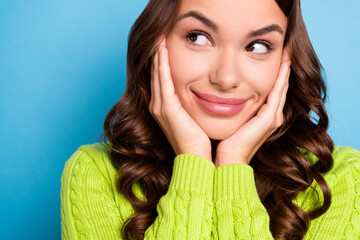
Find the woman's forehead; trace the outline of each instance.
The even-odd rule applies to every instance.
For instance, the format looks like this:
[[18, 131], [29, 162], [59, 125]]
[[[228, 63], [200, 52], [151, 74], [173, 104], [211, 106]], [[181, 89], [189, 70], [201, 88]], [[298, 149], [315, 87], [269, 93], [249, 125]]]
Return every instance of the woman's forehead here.
[[[267, 25], [277, 24], [282, 28], [286, 30], [287, 18], [274, 0], [200, 0], [182, 0], [179, 12], [177, 18], [183, 18], [190, 12], [196, 12], [208, 19], [217, 27], [226, 31], [233, 29], [249, 29], [247, 30], [257, 29]], [[186, 17], [192, 17], [191, 15]]]

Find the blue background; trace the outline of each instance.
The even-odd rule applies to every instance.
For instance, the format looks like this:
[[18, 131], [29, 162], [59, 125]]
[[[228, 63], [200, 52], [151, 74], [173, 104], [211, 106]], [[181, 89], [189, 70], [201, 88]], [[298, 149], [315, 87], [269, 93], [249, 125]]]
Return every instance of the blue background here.
[[[108, 110], [120, 97], [125, 87], [126, 47], [128, 34], [130, 27], [146, 4], [147, 0], [81, 0], [75, 1], [61, 0], [0, 0], [0, 9], [0, 168], [0, 239], [60, 239], [60, 178], [65, 162], [80, 145], [96, 142], [102, 131], [102, 124]], [[360, 10], [360, 2], [356, 0], [342, 2], [330, 0], [303, 0], [303, 13], [313, 44], [326, 71], [329, 97], [326, 105], [330, 116], [330, 133], [337, 145], [349, 145], [360, 150], [360, 127], [358, 123], [360, 118], [359, 82], [360, 26], [359, 16]]]

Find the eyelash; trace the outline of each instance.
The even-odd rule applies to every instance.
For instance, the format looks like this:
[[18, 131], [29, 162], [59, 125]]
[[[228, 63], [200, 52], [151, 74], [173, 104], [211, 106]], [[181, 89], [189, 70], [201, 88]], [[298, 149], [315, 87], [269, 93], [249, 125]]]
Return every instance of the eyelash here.
[[[202, 48], [207, 46], [202, 46], [198, 44], [196, 44], [190, 40], [190, 37], [198, 35], [202, 35], [204, 36], [213, 44], [209, 35], [204, 32], [200, 31], [189, 31], [186, 35], [185, 39], [186, 38], [190, 44], [194, 45], [194, 46]], [[264, 45], [267, 49], [268, 51], [265, 53], [255, 53], [258, 54], [264, 55], [270, 53], [273, 49], [271, 43], [268, 42], [263, 40], [256, 40], [252, 42], [245, 47], [246, 50], [255, 44], [260, 44]]]
[[199, 35], [203, 35], [204, 36], [213, 44], [213, 42], [211, 40], [210, 36], [204, 32], [200, 31], [189, 31], [186, 35], [186, 37], [185, 37], [190, 43], [191, 44], [197, 47], [204, 47], [206, 46], [202, 46], [198, 44], [196, 44], [190, 40], [190, 37]]
[[258, 54], [266, 54], [270, 53], [273, 49], [270, 43], [266, 41], [262, 40], [257, 40], [252, 42], [244, 49], [248, 50], [248, 48], [258, 43], [258, 44], [262, 44], [263, 45], [267, 48], [267, 52], [263, 53], [255, 53]]

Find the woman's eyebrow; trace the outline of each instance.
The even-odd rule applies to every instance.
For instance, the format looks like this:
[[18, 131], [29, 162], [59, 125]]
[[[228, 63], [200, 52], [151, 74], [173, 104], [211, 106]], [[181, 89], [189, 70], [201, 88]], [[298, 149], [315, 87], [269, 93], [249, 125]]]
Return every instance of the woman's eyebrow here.
[[269, 33], [274, 31], [280, 33], [282, 35], [284, 34], [284, 30], [278, 25], [277, 24], [273, 24], [268, 26], [267, 26], [251, 32], [248, 34], [248, 38], [253, 38], [265, 35]]
[[[218, 26], [213, 22], [205, 16], [199, 12], [195, 11], [190, 11], [180, 16], [176, 19], [175, 23], [183, 19], [188, 17], [192, 17], [197, 19], [210, 28], [215, 32], [219, 31], [218, 30]], [[248, 38], [252, 38], [262, 36], [274, 31], [279, 33], [282, 35], [284, 34], [284, 30], [277, 24], [273, 24], [268, 26], [267, 26], [251, 32], [248, 34]]]
[[175, 22], [177, 22], [185, 18], [189, 17], [193, 17], [197, 19], [202, 22], [202, 23], [210, 28], [215, 32], [217, 32], [218, 28], [216, 24], [202, 14], [196, 11], [190, 11], [186, 13], [182, 15], [181, 15], [177, 18]]

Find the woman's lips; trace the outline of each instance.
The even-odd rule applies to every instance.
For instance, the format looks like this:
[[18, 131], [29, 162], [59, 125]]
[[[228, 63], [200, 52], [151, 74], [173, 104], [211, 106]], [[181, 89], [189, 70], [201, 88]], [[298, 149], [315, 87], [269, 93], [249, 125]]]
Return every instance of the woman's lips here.
[[194, 92], [196, 98], [201, 106], [207, 111], [215, 115], [231, 116], [236, 114], [242, 110], [247, 100], [246, 99], [236, 98], [225, 98], [219, 97], [215, 95]]

